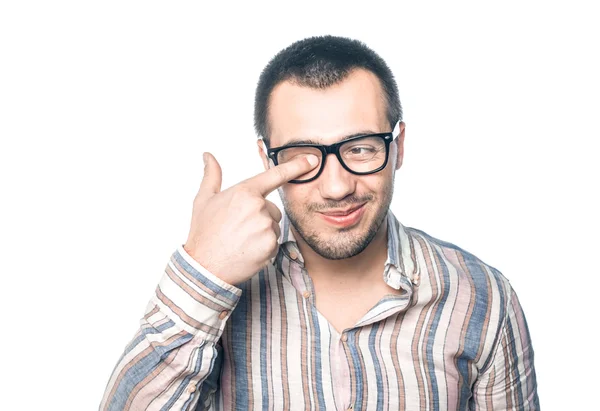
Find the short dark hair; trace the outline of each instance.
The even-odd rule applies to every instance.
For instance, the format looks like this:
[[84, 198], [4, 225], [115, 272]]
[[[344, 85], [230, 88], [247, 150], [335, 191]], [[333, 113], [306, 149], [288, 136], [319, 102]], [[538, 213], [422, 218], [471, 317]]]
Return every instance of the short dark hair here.
[[392, 128], [397, 122], [402, 120], [402, 111], [397, 84], [391, 71], [383, 59], [363, 43], [357, 40], [335, 36], [328, 35], [305, 38], [296, 42], [281, 51], [271, 59], [260, 75], [256, 90], [254, 112], [254, 125], [256, 133], [268, 141], [269, 135], [268, 118], [269, 98], [275, 86], [282, 82], [290, 80], [300, 85], [318, 89], [327, 88], [342, 81], [355, 69], [361, 68], [370, 71], [379, 78], [387, 103], [387, 118]]

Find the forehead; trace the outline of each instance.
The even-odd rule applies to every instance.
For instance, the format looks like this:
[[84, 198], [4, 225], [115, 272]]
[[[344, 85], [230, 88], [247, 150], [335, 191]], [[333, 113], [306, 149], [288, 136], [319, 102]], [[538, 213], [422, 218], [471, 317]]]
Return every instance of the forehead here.
[[295, 140], [304, 140], [311, 139], [323, 144], [331, 144], [353, 134], [365, 132], [383, 132], [390, 131], [387, 123], [385, 98], [379, 79], [370, 71], [359, 69], [352, 72], [341, 82], [325, 89], [316, 89], [296, 84], [290, 81], [282, 82], [274, 88], [269, 100], [269, 112], [268, 116], [271, 146], [276, 147]]

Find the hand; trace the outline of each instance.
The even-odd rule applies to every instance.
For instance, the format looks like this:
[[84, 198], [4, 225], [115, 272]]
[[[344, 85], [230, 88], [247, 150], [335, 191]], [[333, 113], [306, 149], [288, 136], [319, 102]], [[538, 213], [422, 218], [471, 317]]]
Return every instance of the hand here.
[[289, 181], [307, 173], [317, 166], [318, 158], [311, 154], [274, 167], [262, 173], [241, 182], [221, 192], [222, 172], [219, 163], [210, 153], [205, 153], [205, 166], [203, 179], [199, 191], [194, 200], [190, 233], [184, 247], [187, 253], [210, 272], [229, 284], [236, 285], [247, 280], [269, 263], [269, 260], [277, 255], [280, 232], [279, 223], [282, 217], [277, 205], [264, 198], [271, 192]]

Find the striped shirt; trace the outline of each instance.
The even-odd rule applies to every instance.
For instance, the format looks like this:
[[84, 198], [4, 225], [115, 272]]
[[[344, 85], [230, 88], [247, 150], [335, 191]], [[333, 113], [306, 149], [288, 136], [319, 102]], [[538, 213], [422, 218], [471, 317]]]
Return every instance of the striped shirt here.
[[539, 410], [531, 342], [524, 315], [516, 295], [507, 279], [497, 270], [452, 244], [438, 240], [421, 231], [403, 226], [389, 210], [387, 218], [388, 232], [388, 256], [383, 272], [384, 282], [403, 293], [384, 297], [353, 327], [338, 333], [315, 308], [312, 283], [286, 217], [281, 220], [282, 233], [278, 255], [273, 261], [248, 281], [236, 287], [221, 281], [190, 257], [181, 246], [173, 254], [142, 319], [140, 329], [126, 348], [108, 383], [101, 405], [104, 410], [425, 410]]

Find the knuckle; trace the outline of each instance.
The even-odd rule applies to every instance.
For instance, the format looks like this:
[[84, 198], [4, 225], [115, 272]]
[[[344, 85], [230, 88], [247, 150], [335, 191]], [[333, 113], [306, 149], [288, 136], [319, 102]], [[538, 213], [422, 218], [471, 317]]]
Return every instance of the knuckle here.
[[282, 217], [282, 213], [281, 212], [277, 206], [271, 202], [267, 200], [266, 203], [266, 207], [277, 221], [280, 221]]
[[245, 184], [239, 184], [238, 185], [232, 188], [232, 194], [233, 198], [242, 198], [248, 195], [249, 191]]
[[253, 212], [259, 212], [263, 210], [264, 206], [264, 202], [261, 198], [254, 195], [252, 195], [245, 198], [244, 208], [245, 208]]
[[266, 265], [270, 263], [270, 259], [276, 257], [278, 250], [279, 245], [278, 242], [278, 238], [273, 234], [264, 237], [263, 241], [260, 247], [260, 252], [264, 257], [263, 265]]
[[260, 224], [261, 228], [261, 232], [262, 231], [268, 234], [272, 233], [273, 231], [272, 219], [270, 217], [266, 217], [264, 218], [263, 218]]
[[254, 201], [259, 200], [256, 195], [255, 191], [248, 184], [242, 183], [235, 187], [234, 194], [234, 196], [238, 198], [243, 199], [246, 201]]
[[278, 236], [273, 231], [269, 237], [268, 246], [269, 244], [269, 251], [272, 251], [277, 248], [278, 244]]
[[232, 193], [232, 200], [237, 203], [250, 204], [252, 203], [253, 199], [253, 197], [250, 191], [247, 187], [243, 186], [238, 186]]
[[271, 218], [263, 218], [259, 224], [259, 230], [262, 238], [264, 239], [265, 243], [272, 244], [274, 240], [276, 242], [278, 238], [277, 233], [274, 229]]
[[288, 179], [287, 180], [288, 173], [286, 172], [286, 168], [282, 167], [275, 167], [274, 170], [278, 179], [283, 181], [287, 181]]

